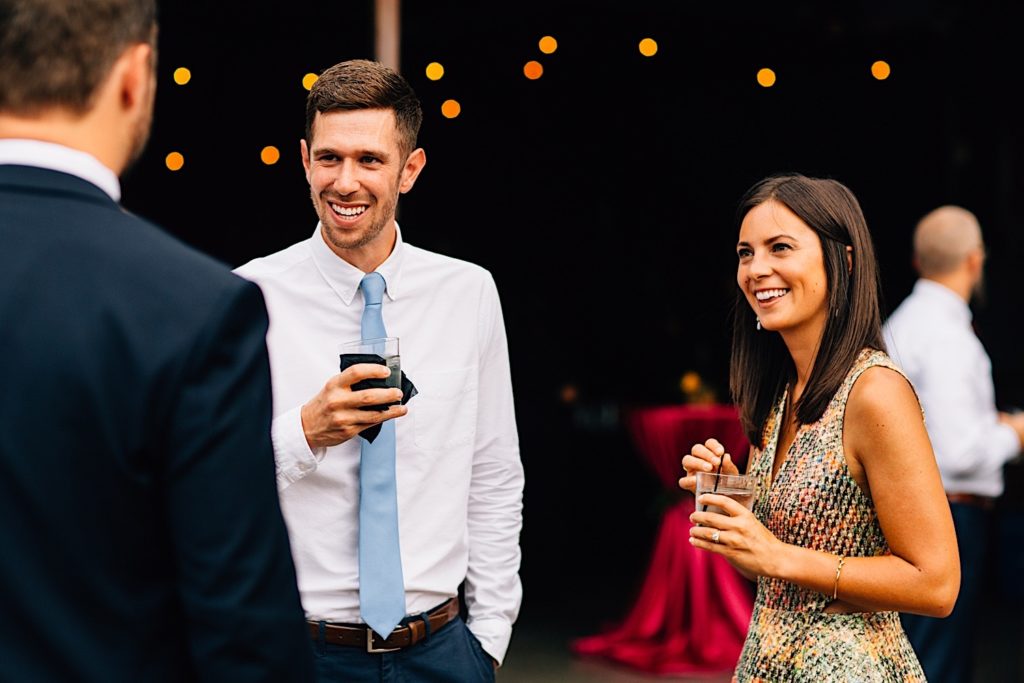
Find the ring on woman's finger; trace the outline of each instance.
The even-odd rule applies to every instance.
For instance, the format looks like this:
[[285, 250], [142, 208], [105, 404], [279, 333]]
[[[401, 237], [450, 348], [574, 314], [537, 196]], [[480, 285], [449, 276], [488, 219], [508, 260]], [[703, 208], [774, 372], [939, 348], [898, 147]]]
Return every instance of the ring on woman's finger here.
[[712, 533], [711, 537], [711, 541], [715, 543], [719, 543], [720, 541], [720, 533], [717, 529]]

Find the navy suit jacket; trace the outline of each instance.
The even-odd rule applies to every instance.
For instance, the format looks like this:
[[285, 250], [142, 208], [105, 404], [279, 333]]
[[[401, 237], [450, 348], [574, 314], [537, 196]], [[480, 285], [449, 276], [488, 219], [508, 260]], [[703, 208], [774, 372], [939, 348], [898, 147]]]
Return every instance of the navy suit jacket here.
[[270, 431], [271, 401], [266, 312], [260, 289], [145, 221], [128, 213], [93, 184], [68, 174], [26, 166], [0, 165], [0, 682], [311, 681], [312, 650], [299, 599], [288, 539], [277, 496]]

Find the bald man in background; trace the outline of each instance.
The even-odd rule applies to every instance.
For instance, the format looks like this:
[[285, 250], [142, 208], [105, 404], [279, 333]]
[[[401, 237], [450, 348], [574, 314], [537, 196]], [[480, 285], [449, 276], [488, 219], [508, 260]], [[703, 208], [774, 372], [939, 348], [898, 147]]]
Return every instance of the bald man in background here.
[[1009, 414], [997, 410], [990, 358], [973, 330], [970, 302], [982, 293], [985, 250], [979, 222], [971, 212], [959, 206], [939, 206], [921, 219], [914, 232], [914, 267], [920, 276], [911, 293], [895, 310], [883, 326], [889, 353], [909, 376], [919, 396], [953, 516], [961, 560], [961, 590], [953, 613], [944, 619], [903, 614], [901, 619], [930, 683], [968, 682], [972, 680], [974, 641], [985, 632], [977, 609], [992, 537], [993, 508], [1004, 487], [1003, 466], [1019, 454], [1024, 444], [1024, 414]]

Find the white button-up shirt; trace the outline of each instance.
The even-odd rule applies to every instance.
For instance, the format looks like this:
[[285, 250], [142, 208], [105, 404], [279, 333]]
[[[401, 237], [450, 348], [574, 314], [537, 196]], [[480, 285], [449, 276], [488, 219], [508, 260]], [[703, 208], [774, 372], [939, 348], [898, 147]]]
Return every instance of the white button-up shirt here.
[[[407, 403], [409, 414], [395, 419], [400, 543], [408, 614], [419, 614], [456, 595], [464, 579], [469, 627], [492, 658], [503, 660], [520, 606], [522, 590], [519, 575], [524, 475], [520, 458], [505, 330], [497, 290], [490, 273], [479, 266], [404, 244], [400, 229], [392, 255], [376, 269], [387, 282], [382, 314], [388, 335], [400, 337], [401, 368], [420, 392]], [[339, 344], [359, 339], [363, 300], [358, 288], [364, 273], [337, 256], [324, 242], [319, 225], [312, 237], [274, 254], [248, 262], [234, 271], [262, 287], [271, 319], [268, 335], [274, 401], [273, 437], [282, 507], [289, 530], [303, 605], [310, 620], [359, 624], [358, 513], [360, 438], [311, 452], [302, 430], [300, 410], [339, 369]]]
[[971, 326], [972, 314], [964, 300], [947, 287], [930, 280], [919, 279], [911, 293], [890, 316], [884, 327], [886, 344], [890, 355], [911, 379], [923, 406], [926, 425], [946, 491], [952, 493], [968, 493], [986, 496], [1000, 496], [1003, 491], [1003, 465], [1020, 452], [1020, 442], [1014, 429], [998, 420], [990, 359]]

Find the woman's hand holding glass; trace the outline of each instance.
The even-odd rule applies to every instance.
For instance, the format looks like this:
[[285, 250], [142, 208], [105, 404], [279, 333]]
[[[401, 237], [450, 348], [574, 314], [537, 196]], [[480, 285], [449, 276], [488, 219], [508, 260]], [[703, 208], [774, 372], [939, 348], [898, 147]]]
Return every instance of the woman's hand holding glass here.
[[680, 478], [678, 483], [680, 488], [695, 493], [696, 485], [695, 473], [699, 471], [711, 472], [717, 470], [721, 465], [720, 474], [738, 474], [739, 470], [721, 443], [716, 438], [710, 438], [702, 444], [696, 444], [691, 448], [691, 452], [682, 458], [682, 466], [687, 476]]
[[[750, 580], [760, 575], [777, 575], [777, 563], [784, 545], [755, 517], [749, 508], [731, 496], [714, 493], [702, 493], [698, 501], [698, 511], [716, 507], [724, 512], [696, 511], [691, 515], [690, 543], [696, 547], [721, 555]], [[701, 472], [718, 472], [729, 475], [739, 475], [739, 469], [718, 439], [710, 438], [702, 444], [695, 444], [681, 462], [686, 474], [679, 481], [679, 487], [696, 493], [696, 473]]]
[[697, 501], [703, 507], [719, 507], [725, 514], [709, 511], [696, 511], [690, 515], [690, 520], [694, 525], [690, 530], [690, 543], [696, 547], [721, 555], [749, 580], [759, 576], [779, 576], [779, 561], [784, 557], [785, 545], [768, 530], [747, 507], [730, 496], [712, 493], [703, 493]]

